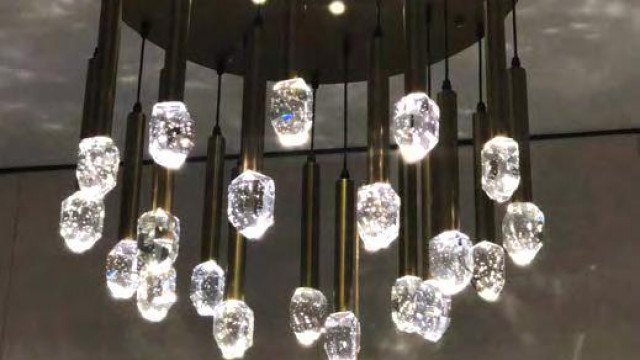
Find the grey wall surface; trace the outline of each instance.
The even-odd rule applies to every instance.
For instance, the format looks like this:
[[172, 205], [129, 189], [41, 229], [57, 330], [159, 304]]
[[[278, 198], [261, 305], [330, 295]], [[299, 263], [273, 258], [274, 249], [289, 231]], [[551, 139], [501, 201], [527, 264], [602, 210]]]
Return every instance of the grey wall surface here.
[[[530, 269], [517, 269], [509, 263], [507, 288], [497, 304], [484, 304], [470, 289], [454, 299], [453, 324], [440, 345], [428, 345], [413, 337], [396, 334], [389, 315], [389, 289], [396, 275], [396, 248], [374, 255], [362, 254], [362, 318], [363, 330], [361, 359], [510, 360], [625, 360], [638, 358], [640, 353], [640, 288], [636, 283], [640, 269], [639, 184], [638, 138], [629, 136], [538, 142], [532, 148], [536, 200], [547, 216], [547, 243]], [[176, 214], [183, 220], [181, 250], [177, 263], [179, 300], [162, 324], [150, 324], [139, 318], [134, 302], [111, 301], [104, 283], [105, 255], [115, 242], [118, 190], [108, 196], [106, 236], [88, 253], [79, 257], [68, 252], [57, 234], [60, 201], [74, 190], [74, 177], [71, 171], [28, 173], [0, 176], [0, 225], [3, 230], [0, 240], [0, 307], [2, 311], [1, 360], [54, 360], [119, 359], [123, 360], [220, 359], [211, 334], [211, 320], [198, 318], [188, 299], [188, 284], [191, 268], [198, 262], [199, 236], [204, 166], [192, 163], [177, 177]], [[249, 245], [246, 288], [247, 300], [256, 313], [255, 345], [248, 353], [246, 359], [323, 359], [320, 349], [302, 350], [288, 329], [288, 300], [298, 281], [301, 158], [268, 160], [264, 171], [275, 178], [277, 187], [276, 224], [261, 242]], [[333, 190], [340, 166], [339, 157], [321, 157], [322, 175], [322, 290], [331, 293], [333, 238]], [[463, 230], [473, 235], [471, 157], [469, 146], [461, 149]], [[364, 177], [364, 155], [351, 156], [352, 175], [360, 183]], [[148, 190], [142, 203], [148, 206]]]

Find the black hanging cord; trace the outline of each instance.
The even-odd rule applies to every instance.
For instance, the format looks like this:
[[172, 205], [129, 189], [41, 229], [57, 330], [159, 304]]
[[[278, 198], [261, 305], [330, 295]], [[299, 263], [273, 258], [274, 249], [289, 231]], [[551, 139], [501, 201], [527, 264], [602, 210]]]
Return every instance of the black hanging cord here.
[[444, 34], [445, 40], [444, 38], [445, 50], [445, 79], [443, 83], [443, 89], [451, 89], [451, 86], [449, 74], [450, 73], [449, 68], [449, 17], [448, 0], [444, 0]]
[[319, 87], [319, 78], [316, 72], [312, 81], [313, 98], [312, 111], [312, 123], [311, 134], [310, 155], [314, 155], [315, 145], [315, 139], [316, 117], [316, 107], [317, 95], [317, 91]]
[[482, 40], [483, 34], [483, 25], [479, 23], [477, 32], [478, 44], [478, 84], [479, 104], [482, 104], [484, 102], [483, 95], [483, 89], [484, 85], [483, 78], [483, 44]]
[[375, 33], [377, 35], [381, 35], [382, 33], [382, 21], [381, 16], [382, 18], [381, 11], [381, 0], [377, 0], [376, 3], [376, 20], [377, 18]]
[[141, 89], [142, 81], [144, 66], [144, 62], [146, 43], [147, 38], [150, 28], [149, 23], [143, 22], [141, 30], [141, 35], [142, 39], [140, 51], [139, 64], [137, 83], [136, 100], [135, 108], [141, 108], [141, 102], [140, 104], [141, 96]]
[[224, 69], [225, 59], [219, 59], [217, 66], [217, 86], [216, 109], [216, 121], [214, 130], [219, 130], [220, 117], [221, 113], [221, 106], [222, 84], [222, 76], [224, 73]]
[[512, 25], [514, 49], [514, 57], [512, 60], [512, 65], [515, 66], [520, 66], [520, 62], [518, 48], [517, 25], [517, 21], [516, 0], [512, 0], [513, 13], [512, 14]]
[[345, 35], [343, 47], [344, 63], [344, 80], [343, 103], [343, 164], [342, 177], [344, 178], [348, 177], [347, 159], [348, 135], [348, 93], [349, 71], [348, 73], [349, 63], [350, 45], [349, 40], [347, 35]]
[[432, 13], [432, 9], [431, 4], [427, 4], [426, 9], [426, 39], [427, 61], [427, 86], [428, 94], [431, 98], [432, 92], [432, 68], [431, 64], [432, 62], [431, 35]]

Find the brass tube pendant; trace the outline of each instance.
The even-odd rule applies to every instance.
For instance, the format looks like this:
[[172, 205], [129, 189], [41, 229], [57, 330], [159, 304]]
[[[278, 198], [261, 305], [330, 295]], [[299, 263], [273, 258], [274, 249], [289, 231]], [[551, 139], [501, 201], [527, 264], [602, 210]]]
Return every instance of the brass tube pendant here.
[[383, 38], [381, 29], [378, 27], [371, 41], [371, 62], [368, 85], [368, 128], [367, 126], [368, 134], [368, 183], [371, 184], [378, 182], [388, 182], [389, 136], [389, 79], [384, 67], [383, 48]]
[[521, 177], [520, 184], [514, 195], [514, 200], [522, 202], [532, 202], [533, 197], [530, 146], [530, 140], [528, 108], [527, 79], [526, 70], [519, 65], [515, 60], [508, 72], [509, 85], [511, 98], [511, 117], [514, 140], [518, 141], [520, 157], [520, 173]]
[[[246, 239], [228, 222], [228, 264], [225, 290], [226, 288], [226, 299], [244, 300], [244, 286], [245, 270], [246, 248]], [[231, 170], [231, 178], [236, 178], [239, 174], [239, 163]]]
[[201, 247], [201, 260], [204, 262], [211, 259], [218, 260], [220, 247], [221, 227], [224, 178], [224, 161], [226, 142], [224, 137], [221, 132], [220, 128], [216, 125], [208, 141], [204, 199]]
[[88, 59], [84, 98], [83, 111], [80, 134], [80, 140], [91, 136], [95, 131], [94, 127], [96, 110], [95, 111], [96, 104], [95, 100], [96, 72], [96, 61], [97, 48], [96, 48], [91, 58]]
[[479, 241], [486, 240], [496, 242], [495, 229], [495, 215], [493, 201], [487, 197], [481, 186], [482, 169], [481, 158], [481, 152], [484, 145], [490, 138], [490, 126], [485, 104], [481, 102], [478, 105], [477, 109], [472, 118], [473, 124], [473, 140], [474, 162], [474, 189], [475, 201], [476, 239]]
[[505, 27], [503, 15], [506, 2], [502, 0], [485, 0], [486, 60], [487, 92], [488, 113], [492, 130], [491, 137], [498, 135], [504, 135], [508, 136], [511, 132], [509, 127], [509, 111], [506, 66], [506, 54]]
[[320, 168], [314, 156], [309, 156], [303, 168], [302, 203], [302, 215], [301, 238], [302, 236], [300, 270], [301, 278], [300, 283], [302, 287], [319, 288], [319, 235], [320, 213], [320, 195], [319, 191], [320, 181]]
[[357, 241], [356, 227], [354, 221], [355, 209], [354, 182], [349, 178], [348, 174], [344, 174], [336, 183], [336, 201], [335, 246], [334, 287], [334, 303], [336, 312], [348, 311], [352, 303], [352, 295], [354, 260], [354, 252]]

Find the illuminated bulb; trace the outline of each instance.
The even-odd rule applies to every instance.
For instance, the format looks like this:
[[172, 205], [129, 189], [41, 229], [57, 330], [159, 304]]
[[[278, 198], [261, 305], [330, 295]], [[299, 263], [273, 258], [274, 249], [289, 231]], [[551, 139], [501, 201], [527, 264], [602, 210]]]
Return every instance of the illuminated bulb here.
[[391, 124], [391, 131], [405, 162], [410, 163], [414, 163], [424, 158], [437, 144], [439, 140], [439, 131], [440, 111], [438, 105], [424, 93], [419, 92], [408, 94], [396, 103], [394, 114]]
[[329, 5], [329, 10], [332, 14], [337, 16], [340, 15], [344, 14], [346, 10], [346, 7], [343, 1], [332, 1]]
[[278, 82], [274, 85], [270, 103], [270, 108], [269, 116], [273, 127], [281, 144], [285, 146], [296, 146], [304, 144], [309, 140], [312, 123], [313, 94], [311, 89], [302, 78], [295, 78]]
[[274, 181], [269, 177], [255, 171], [250, 170], [246, 170], [232, 181], [228, 188], [228, 202], [227, 213], [229, 222], [244, 236], [248, 239], [253, 240], [259, 239], [263, 236], [267, 229], [273, 225], [274, 221], [275, 187]]
[[415, 320], [416, 332], [426, 340], [435, 343], [439, 341], [447, 330], [450, 323], [450, 318], [451, 302], [450, 298], [441, 291], [439, 286], [432, 280], [428, 280], [421, 283], [414, 296]]
[[176, 291], [176, 271], [172, 266], [167, 269], [155, 267], [147, 269], [143, 271], [137, 291], [137, 305], [140, 315], [145, 319], [151, 322], [160, 322], [166, 317], [170, 309], [177, 300]]
[[82, 191], [78, 191], [63, 201], [61, 205], [60, 225], [59, 232], [65, 243], [68, 249], [75, 253], [83, 253], [92, 248], [95, 244], [102, 236], [105, 214], [103, 199], [96, 199], [93, 194]]
[[334, 313], [328, 316], [325, 322], [324, 329], [324, 349], [328, 360], [356, 360], [360, 349], [360, 339], [361, 335], [360, 322], [353, 312], [347, 311]]
[[486, 301], [491, 302], [497, 301], [504, 287], [505, 281], [505, 251], [501, 246], [487, 241], [483, 241], [473, 246], [474, 268], [472, 283], [478, 295]]
[[514, 139], [498, 136], [490, 140], [484, 145], [481, 153], [482, 173], [482, 187], [488, 197], [499, 203], [503, 203], [509, 200], [518, 187], [520, 182], [519, 157], [519, 149], [518, 144]]
[[441, 290], [445, 295], [450, 296], [454, 295], [460, 292], [470, 283], [473, 273], [474, 264], [472, 250], [473, 245], [468, 236], [458, 231], [447, 231], [440, 234], [429, 241], [429, 270], [430, 278]]
[[180, 228], [180, 222], [178, 218], [160, 208], [142, 214], [139, 218], [137, 224], [137, 233], [139, 246], [139, 252], [140, 260], [145, 268], [155, 267], [168, 268], [174, 263], [178, 255], [179, 248]]
[[84, 139], [79, 143], [78, 163], [76, 171], [76, 177], [78, 182], [79, 188], [88, 194], [92, 194], [94, 197], [99, 198], [103, 197], [115, 187], [117, 182], [120, 162], [120, 157], [118, 149], [111, 138], [103, 136], [98, 136]]
[[418, 330], [415, 323], [416, 317], [415, 311], [416, 309], [414, 299], [416, 292], [423, 281], [418, 277], [409, 275], [397, 279], [391, 290], [392, 318], [397, 330], [407, 333], [414, 333]]
[[175, 170], [180, 168], [184, 163], [188, 155], [194, 146], [195, 135], [194, 128], [194, 122], [189, 113], [184, 103], [177, 101], [161, 102], [154, 105], [151, 118], [149, 122], [149, 151], [155, 162], [160, 165], [168, 169]]
[[214, 313], [213, 330], [213, 334], [217, 344], [222, 354], [225, 359], [238, 359], [244, 357], [245, 352], [253, 345], [254, 327], [254, 313], [243, 301], [235, 300], [226, 300], [216, 306]]
[[266, 4], [267, 0], [252, 0], [253, 4], [258, 5], [262, 5]]
[[222, 301], [225, 287], [225, 274], [222, 268], [213, 260], [209, 260], [198, 265], [194, 268], [191, 276], [190, 297], [191, 301], [197, 312], [201, 316], [213, 316], [215, 307]]
[[365, 249], [370, 252], [375, 252], [389, 247], [392, 242], [396, 240], [399, 234], [399, 224], [401, 200], [389, 183], [380, 183], [361, 186], [358, 191], [357, 198], [357, 213], [356, 211], [358, 232]]
[[318, 340], [322, 333], [324, 320], [327, 314], [328, 301], [322, 292], [314, 288], [300, 287], [295, 290], [290, 302], [290, 326], [300, 344], [307, 347], [312, 345]]
[[545, 218], [543, 213], [535, 204], [527, 202], [514, 202], [509, 205], [502, 223], [503, 245], [513, 262], [519, 266], [529, 266], [543, 245], [542, 238], [545, 222]]
[[139, 273], [138, 250], [137, 242], [130, 239], [124, 239], [116, 244], [107, 256], [106, 267], [106, 278], [107, 286], [110, 291], [112, 297], [116, 299], [130, 299], [135, 294], [139, 284]]

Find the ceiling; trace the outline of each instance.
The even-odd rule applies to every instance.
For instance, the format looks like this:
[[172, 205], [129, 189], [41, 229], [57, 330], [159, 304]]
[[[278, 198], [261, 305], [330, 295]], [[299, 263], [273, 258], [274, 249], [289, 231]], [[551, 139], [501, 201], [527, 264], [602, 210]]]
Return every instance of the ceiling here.
[[[532, 133], [539, 134], [640, 127], [640, 93], [639, 76], [640, 52], [630, 39], [640, 39], [640, 0], [521, 0], [519, 6], [520, 54], [529, 75], [529, 93]], [[21, 0], [0, 2], [0, 168], [73, 163], [75, 159], [83, 98], [86, 61], [95, 46], [100, 0]], [[198, 125], [198, 144], [195, 154], [203, 154], [215, 111], [215, 72], [189, 63], [186, 87], [186, 101]], [[114, 127], [114, 136], [121, 146], [124, 136], [124, 121], [134, 99], [139, 41], [137, 34], [125, 26], [123, 30]], [[452, 82], [459, 95], [460, 137], [469, 137], [470, 117], [477, 100], [476, 73], [477, 69], [475, 49], [469, 49], [452, 58]], [[317, 147], [340, 147], [342, 92], [341, 86], [322, 86], [318, 93]], [[238, 151], [242, 85], [241, 78], [226, 75], [223, 82], [222, 121], [230, 152]], [[350, 145], [365, 144], [366, 86], [360, 83], [350, 85]], [[146, 61], [143, 95], [145, 108], [148, 112], [157, 96], [158, 73], [162, 65], [162, 51], [151, 44]], [[391, 101], [401, 96], [402, 78], [392, 78]], [[279, 149], [273, 131], [268, 127], [266, 143], [267, 150]], [[442, 64], [434, 66], [435, 86], [441, 81]]]

